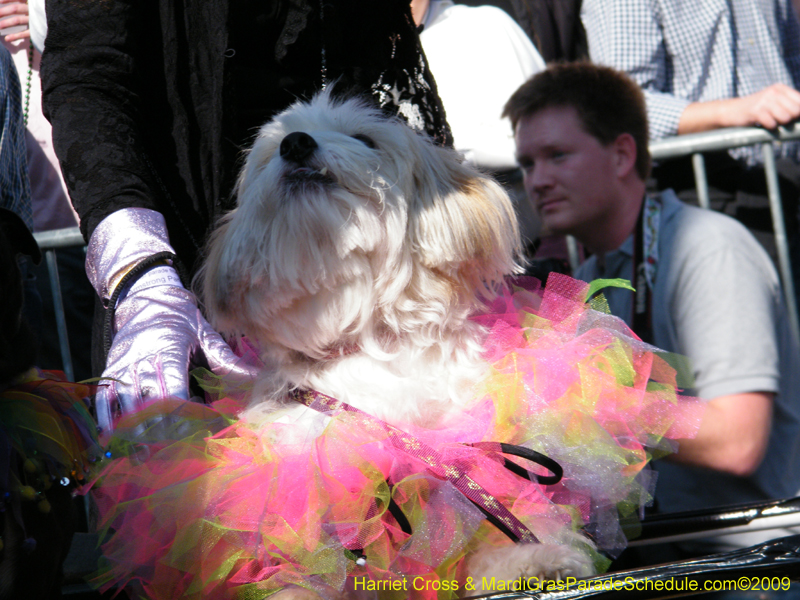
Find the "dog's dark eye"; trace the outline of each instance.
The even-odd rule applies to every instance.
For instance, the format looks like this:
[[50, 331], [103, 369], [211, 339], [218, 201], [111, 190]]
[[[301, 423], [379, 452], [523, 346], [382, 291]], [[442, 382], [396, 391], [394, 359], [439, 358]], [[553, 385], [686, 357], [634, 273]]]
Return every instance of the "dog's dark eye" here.
[[355, 134], [350, 136], [360, 141], [370, 148], [375, 150], [376, 146], [374, 141], [369, 137], [363, 134]]

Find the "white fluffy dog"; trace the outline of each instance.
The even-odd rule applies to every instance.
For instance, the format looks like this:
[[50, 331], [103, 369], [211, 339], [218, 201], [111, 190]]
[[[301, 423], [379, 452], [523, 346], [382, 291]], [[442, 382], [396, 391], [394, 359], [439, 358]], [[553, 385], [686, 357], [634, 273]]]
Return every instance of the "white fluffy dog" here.
[[[291, 388], [311, 389], [327, 394], [390, 423], [412, 422], [433, 427], [444, 415], [469, 400], [487, 365], [481, 359], [484, 330], [470, 318], [503, 282], [503, 275], [518, 271], [519, 235], [513, 206], [501, 186], [462, 162], [456, 153], [436, 146], [398, 120], [390, 118], [356, 100], [334, 100], [325, 92], [308, 103], [297, 103], [261, 129], [239, 181], [237, 209], [227, 216], [213, 236], [204, 273], [203, 297], [214, 326], [222, 332], [246, 334], [257, 346], [267, 367], [254, 392], [259, 401], [244, 416], [255, 423], [266, 413], [287, 405]], [[503, 548], [471, 559], [474, 576], [489, 574], [500, 579], [543, 575], [550, 578], [591, 574], [590, 560], [568, 547], [531, 545]]]

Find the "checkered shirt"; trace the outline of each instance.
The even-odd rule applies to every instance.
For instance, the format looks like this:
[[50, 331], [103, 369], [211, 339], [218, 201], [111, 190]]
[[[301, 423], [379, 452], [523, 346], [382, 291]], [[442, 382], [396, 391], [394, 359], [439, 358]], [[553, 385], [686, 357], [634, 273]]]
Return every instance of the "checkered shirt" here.
[[[625, 71], [643, 88], [647, 102], [651, 140], [676, 135], [680, 116], [688, 104], [750, 95], [772, 84], [780, 82], [796, 88], [800, 87], [800, 25], [789, 0], [583, 0], [582, 19], [587, 32], [590, 55], [593, 61]], [[735, 150], [730, 153], [752, 164], [760, 162], [760, 150], [751, 147]], [[779, 156], [800, 159], [800, 144], [792, 143], [777, 147]]]
[[0, 125], [1, 129], [0, 134], [0, 206], [16, 212], [33, 231], [33, 224], [30, 185], [27, 164], [27, 154], [25, 136], [25, 128], [22, 115], [20, 82], [12, 57], [6, 48], [0, 45]]

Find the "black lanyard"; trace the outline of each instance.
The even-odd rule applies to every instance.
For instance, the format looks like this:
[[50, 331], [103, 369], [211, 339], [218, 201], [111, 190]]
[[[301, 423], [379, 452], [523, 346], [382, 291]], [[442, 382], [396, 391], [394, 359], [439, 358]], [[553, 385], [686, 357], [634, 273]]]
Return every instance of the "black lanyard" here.
[[641, 206], [635, 230], [634, 240], [633, 269], [631, 281], [635, 289], [633, 304], [632, 327], [633, 331], [646, 343], [652, 343], [653, 339], [652, 330], [652, 293], [647, 282], [646, 271], [646, 258], [644, 249], [645, 237], [644, 233], [645, 221], [644, 215], [647, 198], [645, 198]]

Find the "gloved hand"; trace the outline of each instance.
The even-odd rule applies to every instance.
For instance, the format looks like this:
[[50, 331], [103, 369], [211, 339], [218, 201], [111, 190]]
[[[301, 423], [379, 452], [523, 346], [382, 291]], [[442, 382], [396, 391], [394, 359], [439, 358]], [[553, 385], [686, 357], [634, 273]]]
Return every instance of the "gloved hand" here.
[[[220, 335], [213, 330], [200, 312], [193, 294], [184, 288], [174, 268], [166, 264], [148, 270], [124, 287], [116, 304], [113, 323], [113, 338], [103, 377], [111, 378], [96, 396], [96, 410], [99, 423], [104, 432], [112, 431], [114, 419], [120, 411], [125, 414], [137, 411], [146, 401], [169, 397], [189, 399], [189, 371], [194, 366], [205, 366], [216, 374], [238, 379], [255, 377], [255, 368], [243, 364]], [[158, 252], [172, 252], [163, 218], [159, 213], [144, 209], [131, 208], [118, 211], [103, 220], [92, 235], [87, 252], [87, 276], [106, 303], [123, 276], [139, 263]]]

